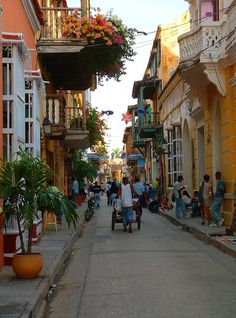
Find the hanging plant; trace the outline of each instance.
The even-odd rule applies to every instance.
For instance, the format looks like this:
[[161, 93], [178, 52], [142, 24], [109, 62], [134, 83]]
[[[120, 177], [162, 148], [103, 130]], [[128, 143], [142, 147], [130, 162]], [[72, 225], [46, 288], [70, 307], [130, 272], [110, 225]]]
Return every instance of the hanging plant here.
[[108, 128], [103, 118], [102, 117], [103, 114], [95, 109], [96, 108], [88, 107], [86, 111], [86, 127], [88, 131], [89, 129], [89, 142], [90, 148], [91, 148], [99, 143], [99, 141], [103, 143], [104, 145], [104, 140], [105, 132]]
[[69, 38], [76, 38], [86, 42], [87, 46], [80, 52], [80, 57], [86, 57], [86, 64], [90, 72], [98, 76], [99, 83], [101, 83], [104, 78], [107, 80], [111, 79], [120, 80], [121, 75], [126, 74], [125, 61], [133, 61], [133, 56], [136, 54], [133, 49], [135, 29], [130, 29], [126, 26], [123, 23], [117, 16], [113, 15], [111, 11], [104, 15], [103, 15], [98, 12], [93, 16], [88, 17], [81, 17], [79, 12], [75, 11], [74, 13], [65, 17], [63, 28], [63, 36]]

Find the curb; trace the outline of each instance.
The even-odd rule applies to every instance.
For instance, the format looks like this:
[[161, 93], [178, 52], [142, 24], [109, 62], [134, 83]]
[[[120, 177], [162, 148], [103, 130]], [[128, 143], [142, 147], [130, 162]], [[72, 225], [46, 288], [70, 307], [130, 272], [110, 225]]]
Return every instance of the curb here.
[[50, 266], [47, 274], [43, 277], [38, 289], [35, 294], [30, 300], [25, 309], [23, 315], [19, 316], [22, 318], [37, 318], [42, 317], [47, 303], [46, 298], [47, 300], [48, 293], [53, 283], [60, 275], [63, 270], [64, 265], [68, 259], [71, 253], [74, 244], [83, 234], [84, 225], [83, 222], [83, 218], [81, 215], [81, 221], [79, 222], [78, 229], [73, 232], [70, 239], [66, 244], [61, 253], [53, 262]]
[[223, 243], [217, 240], [202, 232], [196, 228], [192, 226], [190, 226], [185, 223], [183, 223], [174, 217], [165, 213], [161, 211], [159, 211], [158, 214], [159, 214], [167, 219], [172, 223], [177, 226], [181, 226], [184, 230], [191, 233], [198, 239], [208, 244], [213, 246], [231, 257], [236, 259], [236, 250], [234, 250], [229, 247]]

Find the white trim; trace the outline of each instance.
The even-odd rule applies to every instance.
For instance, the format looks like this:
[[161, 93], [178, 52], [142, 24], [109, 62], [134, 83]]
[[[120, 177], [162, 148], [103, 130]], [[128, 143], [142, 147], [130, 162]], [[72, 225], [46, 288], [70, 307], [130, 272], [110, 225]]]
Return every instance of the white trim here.
[[25, 9], [26, 14], [28, 17], [34, 32], [35, 34], [38, 31], [40, 31], [40, 23], [37, 16], [35, 12], [34, 5], [33, 7], [32, 1], [28, 0], [22, 0], [23, 5]]

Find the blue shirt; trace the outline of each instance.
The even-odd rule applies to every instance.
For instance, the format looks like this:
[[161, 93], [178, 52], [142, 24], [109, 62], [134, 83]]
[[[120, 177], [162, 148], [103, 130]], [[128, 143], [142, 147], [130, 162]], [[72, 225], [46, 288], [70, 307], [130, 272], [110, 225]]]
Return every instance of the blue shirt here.
[[143, 183], [141, 182], [137, 182], [133, 184], [134, 189], [137, 194], [139, 195], [143, 195], [144, 191], [145, 191], [144, 188]]
[[72, 184], [72, 190], [73, 194], [76, 194], [76, 196], [79, 192], [79, 185], [77, 180], [74, 180]]
[[223, 198], [224, 196], [225, 188], [225, 184], [223, 180], [218, 180], [217, 183], [215, 193], [215, 197], [219, 198]]

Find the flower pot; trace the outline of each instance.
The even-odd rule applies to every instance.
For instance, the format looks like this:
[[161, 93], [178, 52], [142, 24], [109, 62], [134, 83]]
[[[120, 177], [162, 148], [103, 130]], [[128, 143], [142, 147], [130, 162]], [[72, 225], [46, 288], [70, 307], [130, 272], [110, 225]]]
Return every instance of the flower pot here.
[[0, 214], [0, 232], [2, 229], [4, 224], [5, 218], [4, 214]]
[[43, 261], [41, 253], [34, 253], [29, 255], [27, 254], [15, 254], [13, 257], [12, 263], [12, 267], [15, 273], [18, 278], [28, 279], [32, 279], [37, 277], [41, 270], [43, 266]]

